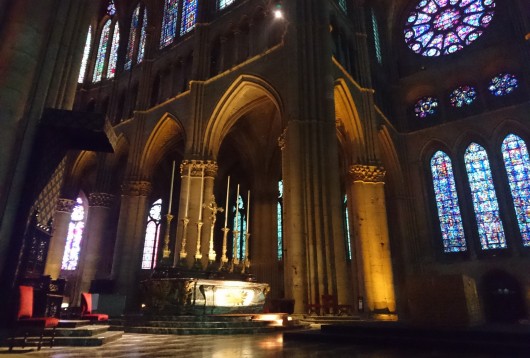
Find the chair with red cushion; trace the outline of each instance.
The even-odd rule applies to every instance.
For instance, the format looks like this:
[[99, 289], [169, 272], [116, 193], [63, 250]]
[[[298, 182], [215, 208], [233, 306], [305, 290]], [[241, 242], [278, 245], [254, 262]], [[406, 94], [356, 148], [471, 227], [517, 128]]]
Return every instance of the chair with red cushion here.
[[11, 351], [14, 345], [15, 337], [18, 333], [24, 332], [24, 339], [22, 343], [22, 347], [25, 347], [29, 333], [35, 331], [39, 334], [38, 349], [40, 351], [44, 334], [46, 328], [53, 328], [50, 340], [50, 348], [53, 347], [56, 329], [58, 325], [59, 321], [57, 318], [51, 317], [33, 317], [33, 310], [34, 292], [32, 286], [19, 286], [19, 302], [16, 320], [12, 334], [11, 343], [9, 349]]
[[81, 303], [81, 319], [87, 319], [91, 321], [107, 321], [108, 319], [108, 315], [106, 314], [96, 313], [92, 313], [92, 294], [88, 293], [82, 293], [81, 298], [82, 298]]

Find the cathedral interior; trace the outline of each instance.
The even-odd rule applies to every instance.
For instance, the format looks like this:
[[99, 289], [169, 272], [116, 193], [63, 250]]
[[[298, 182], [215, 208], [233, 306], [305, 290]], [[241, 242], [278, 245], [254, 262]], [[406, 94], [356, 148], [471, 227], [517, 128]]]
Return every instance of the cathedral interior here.
[[530, 8], [525, 0], [58, 0], [0, 1], [0, 229], [1, 317], [9, 315], [17, 287], [26, 279], [44, 276], [65, 281], [65, 302], [78, 307], [82, 291], [125, 296], [124, 313], [140, 310], [139, 284], [160, 267], [246, 272], [270, 286], [268, 302], [291, 302], [293, 314], [303, 314], [331, 296], [352, 315], [425, 323], [519, 322], [526, 319], [530, 305], [530, 233], [530, 60]]

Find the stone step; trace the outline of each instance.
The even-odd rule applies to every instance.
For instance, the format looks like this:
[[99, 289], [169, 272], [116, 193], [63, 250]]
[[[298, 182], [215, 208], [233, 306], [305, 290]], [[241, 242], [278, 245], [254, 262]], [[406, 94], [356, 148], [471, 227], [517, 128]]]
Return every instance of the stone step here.
[[[66, 337], [56, 336], [54, 342], [54, 346], [84, 346], [88, 347], [99, 346], [115, 341], [121, 338], [124, 332], [122, 331], [115, 331], [113, 332], [107, 331], [96, 335], [88, 337], [76, 337], [72, 336]], [[38, 337], [32, 337], [28, 337], [25, 345], [29, 347], [36, 347], [38, 343]], [[15, 337], [15, 347], [20, 347], [22, 343], [24, 337]], [[43, 347], [49, 346], [49, 339], [45, 339], [43, 345]], [[9, 344], [10, 340], [5, 343]]]
[[[192, 316], [164, 315], [145, 315], [143, 316], [126, 316], [123, 318], [123, 322], [130, 322], [153, 321], [170, 321], [193, 322], [234, 322], [249, 321], [252, 319], [252, 315], [206, 315]], [[113, 322], [120, 320], [114, 319], [110, 321]]]
[[226, 321], [222, 322], [217, 322], [213, 321], [209, 322], [200, 321], [196, 322], [187, 321], [183, 322], [175, 321], [148, 321], [143, 324], [143, 326], [153, 327], [172, 328], [229, 328], [260, 327], [267, 326], [269, 322], [259, 321], [242, 321], [230, 322]]
[[[56, 337], [90, 337], [99, 335], [108, 331], [110, 326], [98, 325], [86, 325], [88, 326], [83, 326], [72, 328], [56, 328]], [[53, 330], [46, 330], [45, 333], [46, 336], [51, 336]]]
[[311, 324], [338, 324], [336, 325], [344, 324], [348, 324], [354, 322], [358, 322], [362, 319], [358, 316], [306, 316], [299, 319], [300, 321]]
[[59, 323], [58, 327], [61, 328], [73, 328], [85, 326], [89, 325], [92, 323], [88, 320], [60, 320]]
[[125, 327], [125, 333], [152, 334], [181, 335], [224, 335], [247, 334], [251, 334], [272, 332], [277, 330], [277, 328], [265, 326], [259, 327], [241, 327], [219, 328], [174, 328], [154, 327], [139, 326], [135, 327]]

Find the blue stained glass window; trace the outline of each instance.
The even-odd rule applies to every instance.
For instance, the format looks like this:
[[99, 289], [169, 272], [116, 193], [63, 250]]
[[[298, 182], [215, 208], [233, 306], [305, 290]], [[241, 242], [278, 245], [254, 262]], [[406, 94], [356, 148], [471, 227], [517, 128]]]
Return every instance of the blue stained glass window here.
[[233, 225], [233, 246], [234, 258], [237, 258], [239, 260], [244, 260], [245, 256], [245, 248], [246, 239], [245, 241], [246, 227], [246, 216], [244, 211], [245, 209], [242, 197], [240, 194], [237, 198], [237, 210], [235, 205], [232, 209], [234, 214]]
[[377, 19], [375, 13], [376, 12], [372, 9], [371, 13], [372, 21], [372, 27], [374, 39], [375, 52], [378, 63], [382, 64], [382, 56], [380, 39]]
[[138, 52], [137, 63], [141, 63], [143, 60], [145, 51], [146, 39], [147, 26], [148, 22], [147, 17], [147, 11], [148, 10], [144, 9], [143, 16], [143, 20], [140, 37], [140, 42]]
[[184, 35], [195, 27], [196, 22], [197, 8], [197, 0], [183, 0], [183, 7], [181, 24], [180, 35]]
[[278, 181], [278, 191], [277, 214], [277, 256], [280, 261], [283, 259], [283, 180]]
[[351, 238], [349, 220], [349, 213], [348, 206], [347, 195], [344, 195], [343, 207], [344, 215], [345, 226], [346, 236], [346, 249], [348, 261], [352, 259], [351, 242]]
[[178, 0], [166, 0], [165, 2], [163, 18], [162, 26], [162, 30], [160, 44], [160, 48], [163, 48], [167, 46], [172, 43], [176, 35], [177, 24], [178, 12]]
[[126, 58], [124, 66], [124, 70], [129, 70], [132, 66], [135, 48], [136, 48], [137, 35], [137, 31], [139, 27], [140, 13], [140, 4], [138, 4], [134, 11], [132, 16], [129, 37]]
[[114, 5], [114, 0], [110, 0], [108, 5], [107, 8], [107, 13], [109, 16], [113, 16], [116, 12], [115, 3]]
[[426, 118], [432, 116], [436, 114], [439, 103], [438, 99], [434, 97], [423, 97], [417, 101], [414, 107], [414, 112], [417, 117], [422, 118]]
[[111, 49], [107, 71], [107, 78], [113, 78], [115, 75], [118, 55], [119, 41], [119, 25], [117, 21], [114, 26]]
[[475, 101], [477, 96], [475, 88], [471, 86], [465, 85], [466, 86], [461, 86], [452, 91], [450, 98], [450, 102], [452, 106], [460, 108], [465, 106], [470, 105]]
[[93, 27], [89, 26], [83, 54], [80, 71], [78, 79], [78, 83], [83, 83], [86, 73], [87, 69], [87, 65], [90, 52], [92, 37], [92, 28]]
[[347, 7], [346, 0], [338, 0], [339, 5], [342, 10], [346, 13], [347, 11]]
[[483, 250], [496, 249], [502, 249], [507, 247], [503, 225], [501, 221], [498, 203], [492, 177], [489, 160], [485, 149], [476, 143], [472, 143], [467, 149], [464, 156], [465, 162], [477, 224], [480, 243]]
[[78, 266], [79, 257], [81, 249], [81, 245], [85, 224], [85, 210], [82, 199], [78, 197], [72, 213], [69, 225], [65, 248], [63, 256], [61, 270], [76, 270]]
[[143, 251], [141, 269], [152, 269], [156, 266], [158, 253], [158, 248], [161, 228], [162, 210], [162, 199], [158, 199], [153, 204], [150, 209], [147, 219], [147, 225], [145, 233], [144, 247]]
[[498, 96], [504, 96], [509, 94], [513, 92], [518, 86], [518, 81], [516, 77], [511, 74], [504, 73], [496, 76], [492, 79], [490, 83], [488, 88], [493, 95]]
[[421, 0], [407, 18], [404, 29], [404, 40], [411, 50], [423, 56], [432, 57], [454, 53], [462, 49], [473, 42], [481, 36], [484, 30], [492, 21], [494, 14], [495, 2], [491, 0]]
[[235, 0], [218, 0], [218, 9], [221, 10], [235, 2]]
[[451, 161], [448, 155], [441, 151], [437, 151], [431, 159], [430, 166], [433, 179], [433, 184], [436, 201], [438, 215], [442, 237], [443, 248], [445, 253], [458, 252], [467, 251], [467, 247], [459, 204]]
[[524, 246], [530, 246], [530, 159], [526, 143], [519, 137], [513, 134], [509, 134], [504, 140], [502, 144], [502, 152], [507, 173], [516, 215]]
[[103, 27], [100, 39], [93, 77], [93, 82], [97, 82], [101, 81], [104, 69], [108, 43], [109, 41], [111, 20], [109, 18]]

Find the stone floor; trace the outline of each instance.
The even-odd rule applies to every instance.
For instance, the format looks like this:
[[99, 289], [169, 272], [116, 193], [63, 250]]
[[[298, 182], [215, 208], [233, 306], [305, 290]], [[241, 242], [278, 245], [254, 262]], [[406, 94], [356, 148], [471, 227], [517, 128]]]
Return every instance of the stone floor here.
[[[93, 358], [102, 357], [106, 358], [135, 357], [167, 357], [190, 358], [208, 357], [215, 358], [228, 358], [247, 357], [251, 358], [284, 357], [294, 358], [317, 357], [328, 357], [339, 358], [343, 357], [364, 358], [386, 358], [461, 357], [480, 358], [499, 357], [499, 355], [475, 355], [467, 353], [460, 355], [454, 352], [444, 352], [416, 350], [412, 347], [408, 350], [387, 349], [383, 347], [375, 348], [317, 342], [284, 342], [282, 333], [267, 333], [263, 334], [223, 336], [204, 335], [198, 336], [123, 334], [122, 338], [117, 341], [98, 347], [83, 348], [77, 347], [44, 347], [40, 350], [15, 347], [13, 353], [8, 353], [5, 347], [0, 348], [0, 355], [5, 354], [10, 357], [50, 357], [59, 358], [82, 357]], [[507, 351], [506, 357], [510, 357]]]

